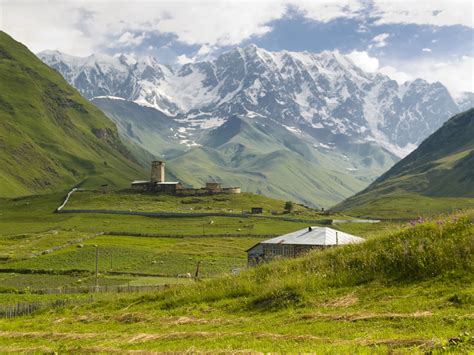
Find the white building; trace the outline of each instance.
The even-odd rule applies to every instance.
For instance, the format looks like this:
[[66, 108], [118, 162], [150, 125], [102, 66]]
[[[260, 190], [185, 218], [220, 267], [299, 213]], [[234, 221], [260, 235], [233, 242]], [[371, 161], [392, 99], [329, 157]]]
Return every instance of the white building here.
[[365, 239], [327, 227], [309, 227], [304, 229], [273, 238], [259, 243], [247, 250], [248, 258], [248, 266], [255, 265], [261, 262], [269, 261], [275, 258], [288, 257], [295, 257], [305, 253], [313, 249], [322, 249], [339, 245], [361, 243]]

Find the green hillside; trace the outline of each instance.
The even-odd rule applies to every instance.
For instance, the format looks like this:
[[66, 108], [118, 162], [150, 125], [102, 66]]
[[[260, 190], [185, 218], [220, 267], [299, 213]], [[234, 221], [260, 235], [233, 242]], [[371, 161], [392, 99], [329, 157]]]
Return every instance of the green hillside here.
[[[437, 222], [428, 222], [370, 239], [364, 243], [313, 252], [301, 258], [278, 261], [241, 271], [239, 275], [228, 275], [140, 295], [128, 294], [66, 295], [14, 294], [16, 300], [43, 302], [65, 299], [72, 304], [63, 307], [51, 306], [31, 316], [0, 320], [0, 352], [98, 352], [103, 353], [133, 351], [150, 352], [203, 352], [222, 353], [299, 352], [347, 354], [388, 353], [404, 354], [443, 353], [471, 353], [474, 347], [472, 328], [473, 287], [472, 283], [474, 228], [468, 217], [456, 215]], [[149, 257], [145, 252], [153, 243], [160, 243], [156, 251], [169, 250], [174, 253], [194, 252], [181, 243], [145, 241], [141, 236], [134, 244], [131, 238], [115, 241], [117, 247], [135, 246], [141, 257]], [[86, 245], [82, 248], [71, 248], [53, 258], [49, 255], [40, 256], [55, 262], [80, 253], [79, 262], [91, 261], [86, 266], [93, 270], [93, 246]], [[216, 243], [199, 237], [192, 245], [202, 247], [211, 256], [216, 250]], [[240, 248], [252, 240], [226, 240], [226, 251]], [[87, 244], [98, 243], [103, 248], [112, 246], [113, 239], [101, 236]], [[11, 303], [13, 294], [0, 295], [0, 305]], [[61, 282], [56, 279], [67, 275], [55, 275], [47, 279], [49, 283]], [[122, 252], [122, 259], [129, 256]]]
[[389, 216], [410, 217], [420, 214], [430, 214], [450, 211], [454, 209], [474, 207], [474, 109], [470, 109], [451, 118], [437, 131], [428, 138], [413, 152], [394, 166], [363, 191], [348, 199], [333, 209], [337, 211], [344, 211], [359, 215], [391, 217]]
[[61, 75], [44, 64], [23, 45], [15, 41], [4, 32], [0, 32], [0, 166], [0, 195], [5, 197], [60, 190], [82, 182], [87, 186], [106, 184], [117, 186], [126, 186], [133, 177], [142, 175], [142, 169], [119, 138], [115, 125], [99, 110], [85, 99], [74, 89], [68, 85]]

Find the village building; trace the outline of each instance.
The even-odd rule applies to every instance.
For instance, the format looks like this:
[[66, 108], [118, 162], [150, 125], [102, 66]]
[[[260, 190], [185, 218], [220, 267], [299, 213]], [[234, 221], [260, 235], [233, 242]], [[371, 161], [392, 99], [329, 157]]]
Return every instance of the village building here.
[[150, 180], [139, 180], [131, 182], [131, 186], [133, 190], [141, 191], [154, 192], [173, 193], [177, 190], [182, 189], [182, 185], [178, 182], [165, 182], [165, 162], [161, 161], [153, 161], [151, 169], [151, 176]]
[[131, 183], [131, 188], [135, 191], [155, 193], [166, 193], [184, 196], [206, 195], [217, 194], [237, 194], [241, 193], [240, 187], [222, 187], [222, 184], [217, 182], [207, 182], [205, 186], [201, 188], [186, 188], [179, 182], [173, 181], [171, 182], [165, 181], [165, 162], [161, 161], [153, 161], [151, 168], [151, 176], [150, 180], [136, 180]]
[[263, 212], [263, 208], [261, 207], [252, 207], [251, 210], [251, 214], [262, 214]]
[[273, 238], [259, 243], [247, 250], [247, 254], [248, 266], [256, 265], [263, 262], [267, 262], [278, 258], [287, 257], [295, 257], [303, 254], [315, 249], [323, 249], [340, 245], [360, 243], [365, 239], [327, 227], [309, 227], [304, 229]]

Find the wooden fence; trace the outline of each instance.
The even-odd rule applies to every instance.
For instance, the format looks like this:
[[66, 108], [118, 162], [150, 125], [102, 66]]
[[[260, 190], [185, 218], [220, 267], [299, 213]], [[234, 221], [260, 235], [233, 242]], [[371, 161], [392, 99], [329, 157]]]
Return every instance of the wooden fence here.
[[165, 289], [169, 287], [168, 285], [145, 285], [141, 286], [123, 285], [106, 285], [102, 286], [89, 286], [67, 287], [44, 289], [39, 289], [35, 291], [35, 293], [46, 294], [70, 294], [91, 293], [89, 294], [98, 293], [127, 293], [146, 292], [150, 292], [159, 291]]
[[298, 222], [314, 224], [332, 225], [332, 219], [303, 219], [288, 217], [264, 216], [245, 213], [231, 213], [209, 212], [196, 212], [192, 213], [172, 212], [155, 212], [133, 211], [114, 210], [104, 209], [62, 209], [55, 212], [60, 213], [70, 213], [74, 214], [78, 213], [101, 214], [127, 215], [134, 216], [141, 216], [159, 218], [190, 218], [213, 217], [251, 218], [270, 219], [287, 221], [292, 222]]
[[218, 233], [184, 234], [169, 234], [171, 233], [163, 234], [155, 233], [133, 232], [109, 231], [107, 232], [103, 232], [103, 235], [114, 236], [126, 236], [139, 237], [162, 238], [201, 238], [205, 237], [207, 238], [211, 237], [216, 238], [222, 238], [253, 237], [258, 238], [267, 239], [279, 236], [279, 234], [255, 234], [247, 233], [249, 234], [241, 233]]
[[46, 302], [41, 302], [39, 301], [27, 303], [19, 303], [12, 305], [0, 305], [0, 318], [13, 318], [21, 316], [28, 316], [33, 314], [38, 311], [46, 309], [58, 308], [72, 304], [75, 305], [82, 304], [93, 301], [92, 297], [89, 299], [60, 299], [52, 301]]
[[37, 290], [32, 292], [44, 294], [68, 294], [91, 293], [90, 298], [82, 299], [60, 299], [52, 301], [41, 301], [18, 303], [11, 305], [0, 305], [0, 318], [13, 318], [23, 316], [28, 316], [42, 310], [58, 308], [70, 305], [78, 305], [93, 302], [93, 293], [122, 293], [145, 292], [150, 292], [162, 290], [170, 287], [166, 285], [148, 286], [111, 286], [107, 286], [73, 287], [69, 287]]

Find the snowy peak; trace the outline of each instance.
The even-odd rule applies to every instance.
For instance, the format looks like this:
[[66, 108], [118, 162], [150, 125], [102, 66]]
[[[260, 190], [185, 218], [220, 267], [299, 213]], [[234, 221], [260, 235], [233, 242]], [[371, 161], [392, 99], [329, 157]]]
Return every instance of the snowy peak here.
[[459, 106], [462, 111], [465, 111], [469, 109], [474, 107], [474, 93], [470, 92], [464, 92], [459, 95], [459, 96], [455, 98], [456, 104]]
[[215, 120], [224, 121], [235, 115], [268, 117], [277, 124], [305, 131], [317, 138], [336, 141], [342, 136], [363, 141], [374, 141], [399, 156], [404, 156], [441, 125], [446, 119], [472, 103], [472, 97], [455, 102], [445, 87], [439, 83], [432, 84], [420, 79], [400, 85], [384, 75], [365, 72], [353, 63], [351, 59], [337, 51], [326, 51], [319, 53], [280, 51], [272, 52], [252, 45], [241, 48], [236, 48], [222, 54], [214, 60], [187, 64], [175, 69], [161, 64], [153, 57], [136, 58], [123, 54], [113, 57], [102, 55], [94, 55], [84, 58], [72, 57], [56, 51], [41, 52], [38, 56], [46, 63], [56, 69], [88, 99], [99, 96], [114, 96], [155, 108], [179, 120]]

